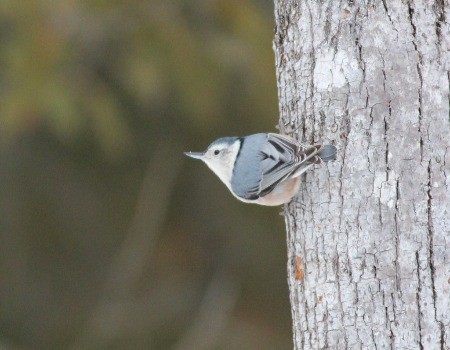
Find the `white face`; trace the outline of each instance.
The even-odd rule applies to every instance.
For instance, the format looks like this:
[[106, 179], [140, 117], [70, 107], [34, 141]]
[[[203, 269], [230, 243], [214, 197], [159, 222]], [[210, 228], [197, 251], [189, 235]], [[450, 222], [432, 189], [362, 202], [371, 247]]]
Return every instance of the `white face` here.
[[204, 161], [212, 164], [221, 163], [228, 163], [231, 154], [230, 149], [233, 145], [225, 144], [216, 144], [209, 147], [204, 154], [202, 158]]
[[217, 140], [210, 145], [206, 151], [202, 153], [192, 152], [185, 152], [186, 155], [193, 158], [202, 160], [222, 181], [231, 191], [231, 180], [235, 161], [240, 148], [241, 142], [237, 137], [232, 138], [225, 138]]
[[208, 166], [228, 187], [230, 186], [233, 167], [237, 154], [239, 150], [239, 142], [237, 141], [230, 145], [226, 143], [222, 144], [217, 144], [211, 145], [203, 155], [201, 159], [205, 162]]

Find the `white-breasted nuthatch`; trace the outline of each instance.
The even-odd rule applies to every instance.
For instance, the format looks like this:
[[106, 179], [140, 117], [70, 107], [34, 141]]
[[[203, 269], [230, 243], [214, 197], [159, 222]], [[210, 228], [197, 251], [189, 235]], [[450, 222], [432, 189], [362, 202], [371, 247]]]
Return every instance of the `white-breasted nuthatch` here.
[[336, 147], [332, 145], [305, 145], [287, 136], [273, 133], [260, 133], [243, 137], [226, 137], [218, 139], [209, 145], [206, 151], [201, 153], [193, 152], [184, 152], [187, 156], [202, 160], [222, 181], [236, 198], [244, 202], [272, 206], [288, 203], [297, 192], [300, 184], [300, 175], [316, 164], [336, 159]]

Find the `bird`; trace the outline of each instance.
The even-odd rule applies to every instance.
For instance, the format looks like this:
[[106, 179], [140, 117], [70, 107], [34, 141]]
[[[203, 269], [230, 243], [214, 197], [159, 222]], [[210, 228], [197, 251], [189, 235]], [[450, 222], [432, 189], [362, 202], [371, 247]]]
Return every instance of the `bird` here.
[[319, 164], [336, 159], [337, 150], [335, 146], [318, 144], [306, 145], [288, 136], [274, 133], [259, 133], [241, 137], [222, 137], [211, 143], [204, 152], [185, 152], [184, 154], [192, 158], [201, 160], [215, 173], [237, 199], [243, 202], [269, 206], [276, 206], [289, 203], [298, 191], [301, 181], [300, 176], [315, 164]]

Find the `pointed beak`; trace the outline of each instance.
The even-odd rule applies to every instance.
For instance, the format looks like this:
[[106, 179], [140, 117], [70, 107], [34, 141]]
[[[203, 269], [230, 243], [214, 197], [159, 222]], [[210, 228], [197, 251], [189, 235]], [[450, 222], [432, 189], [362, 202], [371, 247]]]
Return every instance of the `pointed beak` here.
[[185, 155], [195, 159], [202, 159], [204, 155], [204, 153], [202, 152], [184, 152]]

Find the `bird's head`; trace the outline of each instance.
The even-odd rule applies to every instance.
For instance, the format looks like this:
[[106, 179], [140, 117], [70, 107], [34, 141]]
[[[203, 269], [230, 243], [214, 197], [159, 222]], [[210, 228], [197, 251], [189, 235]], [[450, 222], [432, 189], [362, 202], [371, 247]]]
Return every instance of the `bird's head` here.
[[199, 159], [206, 163], [209, 168], [228, 186], [230, 186], [231, 179], [234, 163], [240, 148], [241, 140], [237, 137], [224, 137], [212, 142], [204, 152], [185, 152], [185, 155], [195, 159]]

